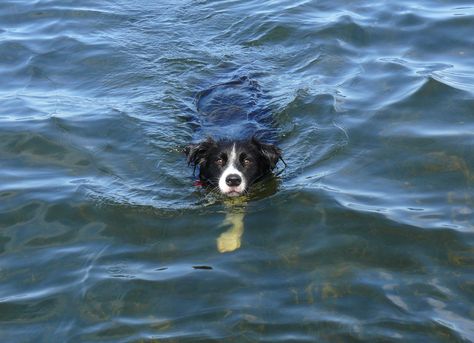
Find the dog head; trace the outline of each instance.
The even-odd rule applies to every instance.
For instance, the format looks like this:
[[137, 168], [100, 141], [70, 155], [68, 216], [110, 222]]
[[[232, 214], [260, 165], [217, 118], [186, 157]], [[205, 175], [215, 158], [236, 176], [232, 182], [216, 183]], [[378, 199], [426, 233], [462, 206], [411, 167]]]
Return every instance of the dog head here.
[[188, 146], [185, 150], [188, 160], [188, 165], [199, 166], [199, 177], [205, 184], [219, 189], [222, 194], [233, 197], [241, 195], [247, 192], [249, 186], [271, 172], [275, 168], [278, 161], [281, 157], [281, 150], [274, 145], [261, 143], [258, 139], [254, 138], [242, 141], [229, 141], [225, 140], [217, 141], [210, 138], [200, 143]]

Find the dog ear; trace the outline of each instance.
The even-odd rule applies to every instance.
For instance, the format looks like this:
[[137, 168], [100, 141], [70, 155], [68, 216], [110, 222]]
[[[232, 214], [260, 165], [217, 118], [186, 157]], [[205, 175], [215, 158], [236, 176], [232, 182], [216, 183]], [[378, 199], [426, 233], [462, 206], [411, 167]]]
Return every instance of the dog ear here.
[[185, 154], [186, 154], [187, 158], [188, 165], [196, 166], [205, 162], [205, 158], [208, 150], [217, 143], [210, 137], [203, 141], [197, 144], [192, 144], [187, 146], [184, 150]]
[[252, 137], [252, 142], [258, 149], [265, 159], [269, 162], [270, 170], [273, 170], [278, 162], [282, 155], [282, 151], [279, 148], [272, 144], [268, 144], [262, 143], [255, 137]]

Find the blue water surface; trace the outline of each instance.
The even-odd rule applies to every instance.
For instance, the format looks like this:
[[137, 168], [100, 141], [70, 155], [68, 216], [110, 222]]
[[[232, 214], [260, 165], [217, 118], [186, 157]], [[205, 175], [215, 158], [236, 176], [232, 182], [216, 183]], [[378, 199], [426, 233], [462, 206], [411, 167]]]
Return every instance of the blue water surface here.
[[[243, 0], [132, 0], [1, 0], [0, 13], [0, 342], [474, 342], [474, 4], [460, 0], [385, 1]], [[194, 178], [181, 149], [198, 138], [203, 112], [228, 114], [227, 102], [199, 104], [200, 97], [217, 85], [241, 78], [254, 82], [259, 92], [237, 93], [239, 108], [270, 115], [275, 142], [281, 147], [287, 166], [276, 179], [268, 179], [253, 188], [248, 198], [230, 202], [193, 185]]]

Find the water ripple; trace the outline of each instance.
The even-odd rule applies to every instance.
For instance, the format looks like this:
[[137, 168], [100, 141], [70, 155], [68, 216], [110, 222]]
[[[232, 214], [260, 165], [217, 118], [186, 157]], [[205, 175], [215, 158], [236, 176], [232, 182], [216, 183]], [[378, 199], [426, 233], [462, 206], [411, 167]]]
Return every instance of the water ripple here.
[[[473, 6], [462, 1], [441, 4], [431, 0], [393, 2], [284, 0], [164, 1], [85, 0], [79, 3], [3, 0], [0, 5], [0, 101], [0, 319], [2, 323], [0, 341], [104, 341], [125, 342], [146, 340], [251, 342], [362, 341], [424, 341], [449, 342], [473, 340], [471, 313], [474, 204], [473, 110]], [[195, 118], [204, 107], [195, 104], [195, 94], [243, 76], [258, 81], [261, 91], [257, 106], [272, 114], [278, 127], [278, 142], [288, 166], [279, 177], [258, 184], [240, 214], [240, 248], [223, 254], [217, 249], [220, 236], [232, 230], [232, 205], [193, 185], [192, 169], [187, 169], [182, 148], [195, 137]], [[226, 110], [227, 104], [204, 103], [205, 111]]]

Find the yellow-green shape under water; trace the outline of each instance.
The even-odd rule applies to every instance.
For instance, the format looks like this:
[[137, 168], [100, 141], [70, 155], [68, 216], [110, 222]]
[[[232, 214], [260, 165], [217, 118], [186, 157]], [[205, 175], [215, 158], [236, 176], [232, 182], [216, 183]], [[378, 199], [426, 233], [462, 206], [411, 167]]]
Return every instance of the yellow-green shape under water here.
[[226, 216], [221, 225], [223, 227], [229, 227], [227, 231], [223, 232], [217, 239], [217, 248], [219, 252], [223, 253], [235, 251], [241, 247], [241, 240], [244, 230], [244, 220], [246, 204], [245, 198], [239, 198], [235, 199], [228, 199], [225, 203], [227, 210]]

